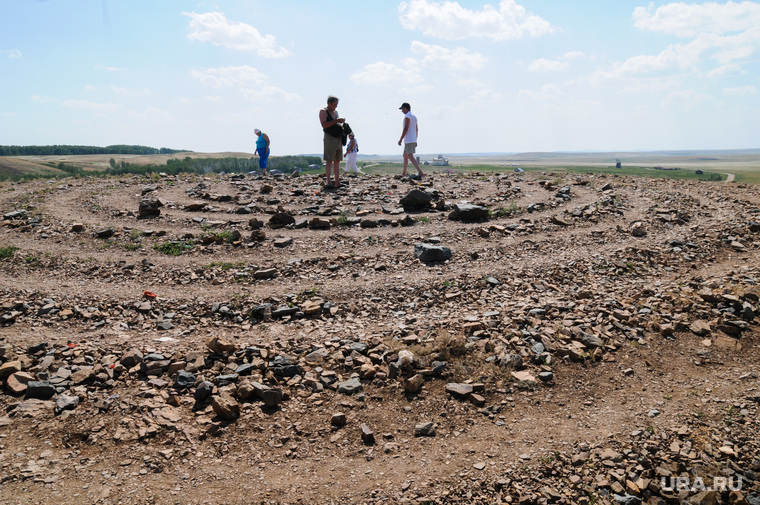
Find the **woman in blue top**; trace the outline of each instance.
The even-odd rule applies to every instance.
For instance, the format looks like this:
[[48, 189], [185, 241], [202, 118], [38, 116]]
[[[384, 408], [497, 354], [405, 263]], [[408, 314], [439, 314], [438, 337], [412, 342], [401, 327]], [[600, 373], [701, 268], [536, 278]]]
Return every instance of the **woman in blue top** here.
[[267, 164], [270, 151], [269, 147], [270, 145], [270, 140], [267, 134], [258, 129], [253, 130], [257, 136], [255, 154], [259, 154], [259, 166], [262, 171], [263, 175], [268, 175], [267, 168]]

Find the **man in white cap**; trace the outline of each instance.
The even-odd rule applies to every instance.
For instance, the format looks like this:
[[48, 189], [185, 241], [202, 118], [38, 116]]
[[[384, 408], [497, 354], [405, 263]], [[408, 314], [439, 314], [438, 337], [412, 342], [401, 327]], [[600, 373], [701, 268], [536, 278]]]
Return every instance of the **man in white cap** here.
[[411, 161], [418, 173], [417, 178], [421, 178], [424, 174], [420, 168], [415, 156], [415, 152], [417, 144], [418, 128], [417, 118], [411, 112], [411, 105], [405, 101], [399, 109], [404, 113], [403, 130], [397, 145], [401, 146], [404, 142], [403, 160], [404, 160], [402, 176], [406, 176], [407, 172], [408, 162]]
[[270, 140], [267, 134], [263, 133], [260, 129], [255, 129], [254, 132], [257, 136], [255, 154], [259, 154], [259, 166], [262, 171], [263, 175], [268, 175], [267, 168], [267, 164], [270, 151], [269, 147], [270, 145]]

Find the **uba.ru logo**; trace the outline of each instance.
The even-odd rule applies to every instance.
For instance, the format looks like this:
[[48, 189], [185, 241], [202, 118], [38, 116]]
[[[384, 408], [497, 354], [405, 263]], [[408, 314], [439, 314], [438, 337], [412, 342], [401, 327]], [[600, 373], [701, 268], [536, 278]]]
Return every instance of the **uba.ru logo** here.
[[705, 485], [704, 481], [701, 477], [697, 477], [692, 480], [688, 477], [678, 476], [680, 477], [661, 477], [661, 487], [663, 491], [672, 492], [688, 491], [692, 492], [713, 491], [722, 492], [727, 490], [732, 491], [738, 491], [742, 489], [742, 476], [730, 477], [713, 477], [711, 486]]

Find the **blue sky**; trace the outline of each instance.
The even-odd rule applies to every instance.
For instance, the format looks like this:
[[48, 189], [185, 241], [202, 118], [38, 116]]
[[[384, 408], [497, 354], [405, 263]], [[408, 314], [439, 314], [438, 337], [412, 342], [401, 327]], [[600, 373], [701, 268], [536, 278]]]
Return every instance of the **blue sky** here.
[[166, 0], [0, 0], [0, 145], [78, 144], [83, 145], [136, 144], [207, 152], [254, 151], [254, 127], [271, 136], [273, 156], [322, 152], [318, 112], [330, 94], [340, 97], [338, 110], [356, 132], [362, 154], [400, 154], [401, 102], [410, 102], [419, 122], [419, 153], [724, 149], [760, 147], [760, 2], [654, 2], [623, 0], [557, 1], [553, 0], [451, 1], [416, 0], [392, 1], [219, 0], [215, 2]]

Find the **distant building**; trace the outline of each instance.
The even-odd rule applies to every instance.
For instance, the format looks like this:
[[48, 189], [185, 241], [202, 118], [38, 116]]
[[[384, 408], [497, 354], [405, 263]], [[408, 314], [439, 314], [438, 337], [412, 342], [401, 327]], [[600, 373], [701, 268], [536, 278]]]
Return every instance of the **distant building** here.
[[432, 165], [435, 166], [449, 166], [449, 162], [448, 159], [439, 154], [436, 158], [432, 160]]

